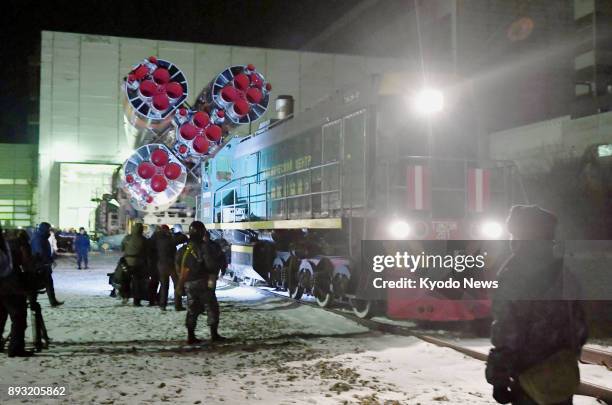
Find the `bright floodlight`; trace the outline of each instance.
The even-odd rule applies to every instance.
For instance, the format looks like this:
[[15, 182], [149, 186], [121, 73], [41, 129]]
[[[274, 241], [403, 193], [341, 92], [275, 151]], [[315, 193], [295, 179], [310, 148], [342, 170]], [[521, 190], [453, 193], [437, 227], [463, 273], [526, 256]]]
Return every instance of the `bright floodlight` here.
[[392, 236], [396, 238], [400, 239], [408, 237], [411, 231], [410, 225], [406, 222], [402, 220], [397, 220], [392, 222], [389, 229]]
[[417, 112], [421, 114], [428, 115], [433, 114], [439, 112], [443, 109], [444, 101], [443, 95], [440, 91], [430, 88], [426, 88], [417, 93], [413, 100], [413, 106]]
[[501, 237], [503, 233], [503, 227], [499, 223], [492, 221], [483, 224], [481, 228], [482, 235], [487, 238], [492, 239], [497, 239]]

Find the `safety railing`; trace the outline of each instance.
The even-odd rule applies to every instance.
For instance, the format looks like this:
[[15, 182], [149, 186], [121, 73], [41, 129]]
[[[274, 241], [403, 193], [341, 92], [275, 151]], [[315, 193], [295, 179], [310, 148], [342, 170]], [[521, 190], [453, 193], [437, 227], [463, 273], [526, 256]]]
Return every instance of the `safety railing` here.
[[[313, 218], [331, 216], [330, 209], [340, 210], [342, 206], [342, 185], [341, 178], [342, 172], [340, 162], [336, 161], [272, 176], [265, 171], [235, 179], [221, 187], [213, 195], [213, 214], [215, 222], [238, 222], [251, 220], [292, 219], [295, 210], [295, 217], [302, 219], [309, 217]], [[292, 201], [308, 201], [307, 209], [301, 209], [291, 210]], [[297, 183], [301, 184], [301, 189], [308, 192], [293, 192], [289, 189], [299, 189]], [[336, 195], [336, 203], [332, 204], [330, 200], [332, 195]], [[292, 183], [292, 177], [302, 176], [299, 182], [297, 180]], [[326, 203], [324, 203], [325, 196], [329, 196]], [[331, 183], [336, 187], [328, 187]]]

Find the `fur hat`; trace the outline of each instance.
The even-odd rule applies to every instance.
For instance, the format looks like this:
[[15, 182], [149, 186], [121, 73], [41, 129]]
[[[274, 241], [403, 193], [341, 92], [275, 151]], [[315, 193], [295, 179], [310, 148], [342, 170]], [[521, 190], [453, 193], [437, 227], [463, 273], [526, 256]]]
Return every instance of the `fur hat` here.
[[554, 239], [555, 230], [558, 222], [556, 215], [551, 212], [541, 208], [536, 205], [516, 205], [511, 208], [506, 222], [508, 231], [511, 233], [514, 239], [535, 240], [550, 240]]

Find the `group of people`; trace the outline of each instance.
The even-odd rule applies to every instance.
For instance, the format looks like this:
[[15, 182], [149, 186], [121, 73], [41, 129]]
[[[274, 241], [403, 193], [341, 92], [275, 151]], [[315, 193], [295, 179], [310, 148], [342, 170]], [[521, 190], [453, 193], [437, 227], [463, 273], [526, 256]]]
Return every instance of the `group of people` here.
[[12, 233], [5, 233], [0, 226], [0, 351], [4, 351], [5, 343], [3, 337], [5, 326], [10, 316], [11, 323], [10, 336], [7, 353], [9, 357], [28, 357], [34, 353], [25, 349], [25, 331], [27, 327], [27, 310], [28, 304], [36, 315], [36, 319], [42, 321], [42, 312], [37, 299], [39, 292], [46, 290], [52, 308], [64, 304], [56, 299], [52, 275], [52, 271], [54, 264], [54, 257], [49, 239], [52, 225], [43, 221], [37, 228], [31, 239], [25, 230], [20, 230]]
[[166, 311], [168, 303], [169, 286], [171, 278], [175, 288], [174, 303], [175, 311], [183, 311], [182, 296], [187, 295], [186, 322], [188, 344], [201, 342], [195, 335], [198, 316], [206, 311], [212, 340], [216, 341], [224, 339], [218, 332], [220, 310], [216, 295], [216, 282], [220, 272], [224, 272], [227, 267], [227, 261], [224, 253], [219, 244], [212, 240], [202, 221], [195, 221], [190, 225], [188, 237], [184, 235], [180, 225], [175, 225], [173, 231], [166, 225], [158, 226], [149, 238], [144, 237], [144, 226], [139, 223], [134, 224], [129, 235], [124, 238], [121, 247], [123, 256], [112, 277], [125, 304], [131, 296], [134, 306], [142, 306], [141, 301], [148, 300], [149, 306], [159, 306], [162, 311]]
[[[493, 300], [492, 348], [487, 360], [486, 379], [493, 387], [493, 395], [498, 402], [528, 405], [543, 403], [563, 405], [572, 403], [572, 397], [579, 384], [578, 358], [587, 338], [587, 326], [584, 313], [579, 303], [564, 296], [575, 284], [563, 270], [563, 262], [552, 253], [557, 219], [553, 214], [536, 206], [514, 206], [508, 218], [507, 227], [512, 237], [510, 243], [512, 255], [503, 266], [498, 276], [500, 286]], [[112, 277], [125, 304], [132, 297], [134, 306], [141, 306], [141, 300], [148, 300], [150, 306], [158, 305], [164, 312], [167, 306], [170, 278], [175, 286], [174, 306], [177, 311], [185, 310], [182, 304], [183, 295], [187, 296], [186, 321], [188, 344], [201, 342], [195, 335], [198, 316], [206, 311], [213, 342], [224, 339], [218, 332], [220, 312], [215, 291], [218, 275], [227, 269], [227, 259], [219, 244], [212, 240], [203, 223], [195, 220], [190, 226], [188, 238], [178, 225], [172, 230], [163, 224], [147, 239], [143, 234], [143, 225], [137, 222], [122, 243], [123, 258]], [[8, 238], [0, 227], [0, 338], [9, 316], [12, 323], [8, 348], [9, 357], [33, 355], [24, 346], [27, 304], [39, 310], [37, 294], [45, 288], [52, 307], [62, 305], [55, 296], [52, 276], [53, 256], [49, 240], [50, 224], [41, 222], [31, 240], [25, 231], [20, 231]]]

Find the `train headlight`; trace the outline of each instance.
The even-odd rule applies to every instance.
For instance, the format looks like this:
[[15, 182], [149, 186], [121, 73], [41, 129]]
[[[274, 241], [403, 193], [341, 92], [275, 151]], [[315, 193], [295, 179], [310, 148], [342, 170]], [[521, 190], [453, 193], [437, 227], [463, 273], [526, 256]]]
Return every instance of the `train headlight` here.
[[504, 231], [503, 227], [500, 223], [493, 221], [490, 221], [483, 223], [480, 229], [481, 234], [486, 238], [491, 239], [499, 239], [502, 235]]
[[402, 239], [408, 237], [411, 233], [412, 230], [410, 225], [406, 221], [402, 220], [396, 220], [390, 223], [389, 230], [391, 235], [395, 238]]
[[442, 93], [438, 90], [433, 89], [429, 88], [425, 88], [418, 92], [412, 101], [413, 107], [418, 113], [426, 115], [430, 115], [439, 112], [443, 109], [444, 103], [444, 98]]

